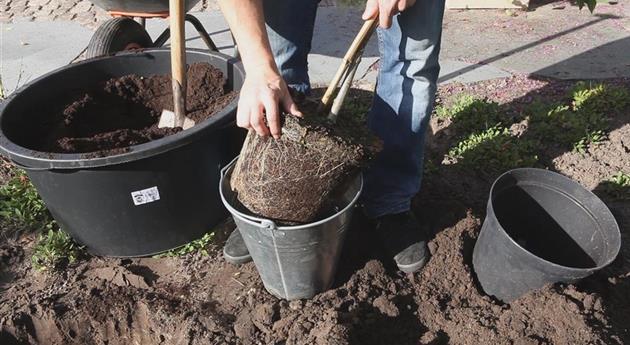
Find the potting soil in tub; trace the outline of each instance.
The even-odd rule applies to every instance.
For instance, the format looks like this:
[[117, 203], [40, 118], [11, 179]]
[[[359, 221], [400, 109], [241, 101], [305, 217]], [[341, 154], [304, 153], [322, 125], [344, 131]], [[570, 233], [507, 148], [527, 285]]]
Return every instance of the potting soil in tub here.
[[[155, 75], [147, 78], [135, 75], [128, 75], [111, 79], [88, 90], [82, 90], [71, 96], [61, 109], [52, 109], [56, 114], [51, 123], [44, 123], [42, 128], [34, 132], [43, 134], [33, 138], [31, 148], [39, 151], [61, 153], [89, 153], [94, 156], [106, 156], [126, 152], [129, 146], [141, 144], [179, 132], [182, 128], [158, 128], [158, 122], [163, 109], [173, 110], [173, 101], [170, 75]], [[221, 110], [236, 96], [236, 92], [227, 90], [225, 77], [221, 71], [206, 63], [195, 63], [190, 65], [187, 71], [187, 115], [198, 124]], [[50, 111], [50, 109], [41, 109], [38, 111]]]

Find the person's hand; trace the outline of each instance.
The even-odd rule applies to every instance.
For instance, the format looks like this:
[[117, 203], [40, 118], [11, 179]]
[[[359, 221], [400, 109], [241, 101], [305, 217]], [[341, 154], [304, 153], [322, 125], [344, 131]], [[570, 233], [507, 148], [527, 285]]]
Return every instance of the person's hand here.
[[377, 14], [379, 17], [379, 27], [386, 29], [392, 26], [392, 17], [396, 14], [414, 5], [417, 0], [367, 0], [365, 11], [362, 16], [363, 20], [374, 18]]
[[263, 136], [271, 135], [277, 139], [281, 136], [281, 128], [280, 115], [282, 111], [298, 116], [302, 116], [291, 96], [285, 82], [281, 76], [274, 72], [247, 74], [241, 90], [237, 113], [237, 126], [248, 129], [254, 129], [258, 135]]

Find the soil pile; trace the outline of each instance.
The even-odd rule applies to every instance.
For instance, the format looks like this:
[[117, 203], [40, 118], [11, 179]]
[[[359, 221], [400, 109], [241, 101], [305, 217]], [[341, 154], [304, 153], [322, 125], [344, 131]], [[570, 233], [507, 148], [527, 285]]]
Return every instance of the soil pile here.
[[[622, 320], [628, 307], [627, 278], [614, 278], [607, 282], [605, 277], [620, 274], [622, 267], [617, 265], [603, 275], [586, 278], [581, 287], [557, 285], [524, 296], [510, 304], [503, 304], [483, 294], [475, 280], [470, 264], [473, 246], [481, 221], [469, 213], [465, 218], [438, 234], [430, 244], [432, 259], [419, 275], [405, 276], [396, 273], [371, 240], [373, 234], [355, 224], [350, 246], [346, 246], [340, 269], [351, 273], [339, 276], [340, 285], [309, 300], [288, 302], [275, 298], [265, 291], [252, 263], [239, 268], [225, 263], [220, 256], [220, 246], [209, 257], [200, 254], [181, 259], [139, 259], [123, 260], [95, 258], [52, 275], [31, 272], [21, 251], [4, 251], [3, 262], [13, 262], [13, 281], [0, 297], [0, 339], [3, 344], [130, 344], [317, 344], [322, 345], [355, 344], [369, 345], [384, 344], [623, 344], [628, 338], [614, 320]], [[607, 303], [612, 297], [618, 302], [613, 313]]]
[[[157, 128], [162, 109], [173, 110], [173, 101], [170, 75], [159, 75], [146, 78], [135, 75], [128, 75], [118, 78], [111, 79], [73, 98], [73, 101], [55, 116], [47, 135], [36, 149], [41, 151], [60, 153], [81, 153], [96, 152], [99, 157], [124, 152], [130, 146], [152, 141], [179, 132], [182, 128]], [[206, 63], [196, 63], [189, 66], [187, 73], [188, 80], [187, 91], [187, 115], [198, 123], [210, 117], [222, 109], [235, 97], [236, 93], [227, 89], [226, 80], [220, 70]]]
[[261, 138], [252, 131], [248, 134], [231, 178], [231, 187], [237, 194], [238, 200], [253, 213], [258, 215], [285, 223], [305, 223], [313, 220], [325, 206], [328, 196], [350, 175], [358, 170], [369, 158], [374, 150], [373, 141], [365, 123], [357, 123], [340, 115], [340, 120], [334, 124], [328, 123], [325, 117], [316, 113], [317, 104], [315, 101], [302, 101], [300, 107], [305, 114], [302, 119], [289, 115], [285, 116], [283, 125], [281, 138], [277, 140], [271, 137]]

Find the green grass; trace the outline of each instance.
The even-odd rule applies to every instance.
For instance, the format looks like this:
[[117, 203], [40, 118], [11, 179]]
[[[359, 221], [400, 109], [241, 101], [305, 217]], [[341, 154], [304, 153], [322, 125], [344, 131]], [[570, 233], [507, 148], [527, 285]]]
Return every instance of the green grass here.
[[197, 252], [200, 252], [204, 255], [208, 255], [207, 246], [211, 244], [214, 239], [214, 232], [208, 232], [198, 239], [190, 242], [180, 247], [171, 250], [161, 254], [154, 256], [158, 258], [169, 257], [178, 257]]
[[38, 237], [38, 242], [34, 249], [31, 259], [33, 268], [40, 271], [52, 270], [56, 268], [63, 262], [72, 263], [81, 255], [83, 248], [77, 245], [67, 233], [57, 227], [54, 221], [49, 224], [47, 231], [43, 231]]

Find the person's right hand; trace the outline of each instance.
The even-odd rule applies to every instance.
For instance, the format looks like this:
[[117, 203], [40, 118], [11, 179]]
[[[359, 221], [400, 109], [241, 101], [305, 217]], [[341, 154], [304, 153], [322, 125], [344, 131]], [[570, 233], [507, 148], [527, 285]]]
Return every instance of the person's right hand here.
[[277, 139], [281, 136], [281, 124], [280, 117], [281, 111], [298, 116], [302, 116], [302, 114], [298, 109], [289, 92], [286, 84], [282, 77], [276, 72], [255, 72], [247, 75], [241, 90], [237, 113], [237, 125], [243, 128], [255, 130], [258, 135], [263, 136], [271, 135]]

